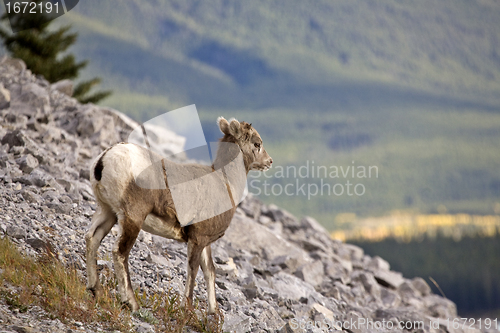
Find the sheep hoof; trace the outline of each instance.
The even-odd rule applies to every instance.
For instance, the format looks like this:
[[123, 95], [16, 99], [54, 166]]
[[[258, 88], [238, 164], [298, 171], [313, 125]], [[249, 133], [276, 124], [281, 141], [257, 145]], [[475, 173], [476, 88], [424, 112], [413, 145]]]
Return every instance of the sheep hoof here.
[[102, 288], [96, 287], [87, 287], [86, 290], [90, 292], [94, 298], [99, 298], [102, 294]]
[[139, 307], [137, 303], [135, 302], [126, 301], [122, 301], [121, 303], [122, 305], [122, 309], [128, 309], [133, 312], [135, 312], [139, 310]]

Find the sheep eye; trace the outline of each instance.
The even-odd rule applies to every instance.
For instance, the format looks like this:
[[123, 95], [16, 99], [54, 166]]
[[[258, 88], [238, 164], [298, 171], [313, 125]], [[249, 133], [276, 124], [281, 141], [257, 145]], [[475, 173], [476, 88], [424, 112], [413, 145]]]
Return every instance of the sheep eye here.
[[260, 143], [254, 143], [254, 146], [259, 149], [260, 149], [261, 146]]

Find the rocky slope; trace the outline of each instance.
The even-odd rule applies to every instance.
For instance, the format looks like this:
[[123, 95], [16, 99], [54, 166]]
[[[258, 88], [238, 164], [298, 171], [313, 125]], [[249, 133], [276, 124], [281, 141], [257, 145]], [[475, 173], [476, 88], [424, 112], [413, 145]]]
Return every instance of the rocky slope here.
[[[317, 332], [341, 330], [349, 332], [384, 331], [373, 327], [374, 323], [383, 323], [391, 331], [404, 331], [397, 325], [424, 321], [418, 332], [463, 332], [446, 326], [443, 320], [456, 318], [456, 306], [450, 301], [434, 294], [422, 278], [406, 279], [399, 273], [391, 271], [387, 262], [380, 258], [365, 256], [361, 248], [330, 239], [328, 232], [311, 217], [299, 219], [273, 205], [265, 206], [256, 198], [248, 197], [240, 206], [225, 236], [212, 246], [217, 269], [216, 287], [217, 299], [224, 315], [224, 331], [239, 332], [307, 332]], [[45, 244], [49, 244], [62, 262], [76, 266], [85, 276], [84, 235], [96, 207], [89, 183], [89, 169], [93, 160], [105, 147], [126, 139], [129, 132], [137, 124], [117, 111], [92, 105], [81, 105], [66, 95], [71, 93], [71, 82], [64, 82], [52, 85], [42, 78], [33, 76], [20, 60], [5, 58], [0, 63], [0, 231], [13, 240], [25, 254], [36, 256]], [[186, 245], [141, 232], [132, 252], [130, 262], [132, 282], [136, 288], [162, 291], [168, 288], [181, 292], [186, 276]], [[77, 323], [70, 329], [57, 320], [49, 320], [40, 308], [34, 307], [24, 314], [10, 311], [5, 304], [0, 304], [0, 332], [72, 332], [77, 325], [79, 331], [94, 332], [86, 323]], [[100, 265], [111, 270], [110, 252], [116, 231], [105, 238], [100, 249]], [[201, 271], [197, 278], [196, 297], [206, 299]], [[153, 326], [138, 320], [134, 322], [139, 332], [154, 332]], [[173, 136], [169, 144], [182, 144], [182, 140]], [[364, 321], [372, 321], [372, 326], [359, 324]], [[441, 327], [433, 324], [440, 317]]]

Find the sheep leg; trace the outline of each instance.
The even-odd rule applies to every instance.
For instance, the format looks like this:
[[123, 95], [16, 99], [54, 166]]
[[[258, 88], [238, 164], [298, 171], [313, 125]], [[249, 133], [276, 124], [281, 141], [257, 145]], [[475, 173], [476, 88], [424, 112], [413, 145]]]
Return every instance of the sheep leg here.
[[192, 305], [194, 286], [197, 273], [200, 266], [201, 255], [203, 247], [191, 241], [188, 241], [187, 252], [188, 261], [187, 270], [187, 277], [185, 291], [185, 300], [187, 301], [187, 305], [190, 306]]
[[137, 311], [139, 307], [131, 284], [128, 261], [130, 252], [135, 242], [140, 231], [140, 227], [129, 218], [125, 217], [119, 220], [121, 227], [121, 233], [115, 243], [112, 251], [113, 255], [115, 272], [118, 284], [118, 290], [123, 304], [127, 306], [133, 311]]
[[96, 297], [99, 297], [102, 289], [100, 285], [99, 276], [97, 270], [97, 252], [102, 240], [109, 232], [116, 222], [116, 215], [107, 207], [100, 206], [92, 218], [92, 224], [85, 237], [86, 241], [86, 261], [88, 282], [87, 285], [87, 290], [91, 291]]
[[215, 267], [212, 258], [210, 245], [207, 245], [203, 250], [201, 256], [201, 267], [204, 274], [208, 298], [208, 314], [214, 314], [216, 311], [217, 304], [216, 306], [215, 283]]

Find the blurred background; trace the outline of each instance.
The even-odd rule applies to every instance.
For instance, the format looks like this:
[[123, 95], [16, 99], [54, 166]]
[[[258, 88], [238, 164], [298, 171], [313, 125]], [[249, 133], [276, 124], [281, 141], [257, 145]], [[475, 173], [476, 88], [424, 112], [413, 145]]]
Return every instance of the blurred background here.
[[[82, 1], [70, 12], [54, 21], [54, 29], [69, 24], [79, 38], [69, 50], [78, 59], [91, 60], [81, 75], [82, 79], [102, 78], [102, 88], [113, 90], [113, 94], [99, 103], [118, 109], [140, 122], [186, 105], [196, 104], [207, 141], [215, 141], [220, 135], [214, 120], [221, 115], [251, 122], [264, 139], [265, 146], [275, 162], [269, 179], [257, 174], [250, 175], [261, 186], [264, 180], [282, 187], [290, 183], [310, 185], [362, 184], [363, 195], [305, 195], [301, 193], [258, 195], [266, 204], [274, 203], [299, 216], [308, 215], [315, 217], [337, 238], [362, 246], [369, 255], [380, 255], [406, 276], [432, 277], [439, 285], [447, 297], [456, 302], [460, 316], [491, 317], [500, 315], [500, 101], [500, 0], [371, 0], [282, 0], [270, 1], [120, 0]], [[328, 167], [328, 174], [300, 178], [276, 174], [280, 166], [285, 170], [314, 165]], [[378, 170], [369, 177], [358, 172], [371, 166]]]

